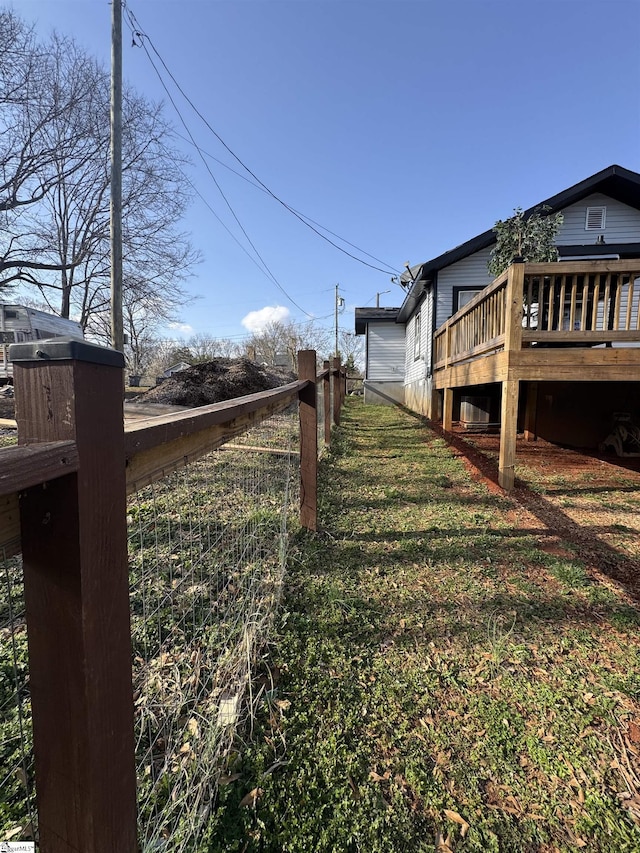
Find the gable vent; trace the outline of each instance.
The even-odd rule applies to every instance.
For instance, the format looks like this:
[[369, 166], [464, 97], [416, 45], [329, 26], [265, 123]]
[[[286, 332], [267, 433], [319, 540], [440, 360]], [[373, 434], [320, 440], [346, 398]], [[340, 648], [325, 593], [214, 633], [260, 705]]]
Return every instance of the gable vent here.
[[606, 207], [604, 206], [599, 206], [597, 207], [588, 207], [586, 213], [585, 230], [590, 231], [601, 231], [605, 229]]

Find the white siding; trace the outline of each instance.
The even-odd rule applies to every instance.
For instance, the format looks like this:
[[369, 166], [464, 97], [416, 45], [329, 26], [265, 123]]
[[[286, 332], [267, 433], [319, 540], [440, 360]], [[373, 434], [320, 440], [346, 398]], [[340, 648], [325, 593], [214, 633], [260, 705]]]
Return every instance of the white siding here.
[[373, 323], [369, 322], [367, 328], [367, 379], [374, 381], [391, 381], [402, 382], [404, 375], [405, 353], [405, 325], [387, 322], [383, 323]]
[[[563, 210], [564, 220], [556, 241], [558, 245], [571, 245], [594, 244], [599, 234], [603, 233], [606, 243], [615, 243], [636, 242], [640, 241], [640, 211], [626, 205], [603, 194], [594, 194], [581, 201], [568, 207]], [[606, 210], [605, 228], [602, 232], [596, 231], [589, 231], [585, 230], [586, 211], [588, 207], [598, 207], [605, 206]]]
[[[423, 375], [423, 364], [421, 360], [416, 361], [414, 357], [415, 349], [415, 313], [407, 323], [406, 330], [405, 367], [405, 384], [409, 383], [418, 377], [418, 374]], [[421, 322], [421, 330], [423, 329], [422, 320]], [[422, 307], [419, 310], [421, 316]]]
[[437, 281], [437, 305], [436, 328], [443, 324], [453, 313], [453, 288], [459, 286], [484, 288], [494, 279], [489, 273], [487, 268], [491, 252], [491, 246], [463, 259], [439, 271]]
[[[430, 369], [431, 363], [433, 320], [433, 291], [429, 290], [421, 303], [420, 308], [416, 311], [407, 324], [405, 367], [405, 385], [417, 380], [422, 380]], [[421, 336], [419, 357], [415, 358], [415, 317], [419, 313], [421, 318], [420, 327]]]
[[415, 356], [414, 336], [415, 328], [414, 315], [407, 325], [406, 359], [405, 368], [405, 405], [423, 415], [430, 416], [431, 390], [431, 371], [434, 298], [433, 291], [429, 290], [426, 294], [419, 308], [421, 319], [420, 327], [421, 331], [420, 356], [417, 360]]

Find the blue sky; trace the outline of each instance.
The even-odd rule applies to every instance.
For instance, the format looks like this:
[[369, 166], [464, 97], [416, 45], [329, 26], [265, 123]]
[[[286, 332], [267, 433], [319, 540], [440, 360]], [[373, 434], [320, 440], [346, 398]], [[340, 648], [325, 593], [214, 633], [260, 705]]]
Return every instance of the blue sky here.
[[[501, 0], [403, 2], [398, 0], [126, 0], [176, 79], [226, 143], [276, 195], [304, 214], [379, 259], [381, 264], [347, 246], [343, 247], [376, 266], [398, 270], [440, 254], [509, 216], [515, 206], [528, 207], [614, 163], [640, 172], [640, 0]], [[248, 332], [242, 321], [251, 312], [278, 308], [296, 322], [316, 316], [320, 325], [331, 327], [336, 282], [347, 305], [340, 326], [353, 330], [353, 307], [375, 304], [376, 292], [392, 291], [380, 297], [380, 305], [400, 305], [403, 293], [389, 277], [352, 260], [320, 239], [272, 199], [214, 161], [208, 162], [246, 231], [282, 287], [306, 314], [293, 305], [244, 253], [197, 197], [184, 224], [203, 258], [187, 288], [199, 298], [182, 312], [185, 336], [195, 332], [239, 339]], [[106, 0], [21, 0], [13, 7], [44, 35], [56, 27], [108, 64], [110, 51], [110, 7]], [[125, 25], [124, 78], [152, 100], [167, 99], [142, 49], [133, 47]], [[194, 164], [189, 177], [216, 213], [253, 255], [196, 153], [184, 142]], [[201, 147], [235, 169], [243, 171], [177, 94], [182, 113]], [[179, 120], [167, 103], [167, 113], [179, 128]]]

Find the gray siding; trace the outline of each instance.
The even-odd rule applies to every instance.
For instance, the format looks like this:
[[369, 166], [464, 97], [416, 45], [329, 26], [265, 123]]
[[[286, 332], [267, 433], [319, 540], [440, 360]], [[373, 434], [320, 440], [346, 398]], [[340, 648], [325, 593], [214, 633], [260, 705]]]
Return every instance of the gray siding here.
[[374, 381], [391, 381], [402, 382], [404, 375], [405, 353], [405, 328], [402, 324], [388, 323], [367, 323], [367, 379]]
[[453, 288], [460, 286], [482, 288], [490, 284], [493, 278], [489, 273], [487, 267], [490, 258], [491, 248], [486, 248], [439, 271], [437, 282], [437, 305], [436, 328], [443, 324], [453, 313]]
[[[613, 243], [636, 242], [640, 240], [640, 211], [633, 208], [602, 194], [594, 194], [581, 201], [568, 207], [563, 210], [564, 220], [556, 241], [558, 245], [578, 245], [595, 243], [598, 235], [602, 233], [607, 243]], [[606, 206], [605, 229], [601, 232], [585, 230], [586, 211], [587, 207]]]

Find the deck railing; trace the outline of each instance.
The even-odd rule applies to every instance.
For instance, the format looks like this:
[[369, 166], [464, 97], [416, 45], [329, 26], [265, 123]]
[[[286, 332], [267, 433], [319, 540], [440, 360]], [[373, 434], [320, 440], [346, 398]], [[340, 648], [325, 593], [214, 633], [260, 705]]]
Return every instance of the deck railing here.
[[539, 264], [514, 264], [442, 325], [434, 335], [434, 369], [438, 371], [459, 363], [504, 350], [535, 346], [592, 346], [604, 344], [640, 344], [640, 259], [620, 261], [577, 261]]

